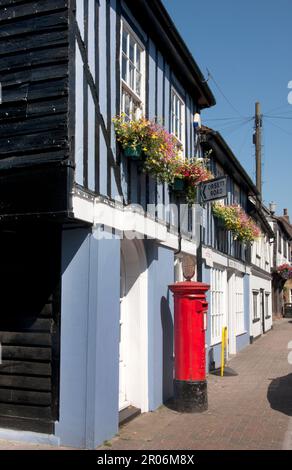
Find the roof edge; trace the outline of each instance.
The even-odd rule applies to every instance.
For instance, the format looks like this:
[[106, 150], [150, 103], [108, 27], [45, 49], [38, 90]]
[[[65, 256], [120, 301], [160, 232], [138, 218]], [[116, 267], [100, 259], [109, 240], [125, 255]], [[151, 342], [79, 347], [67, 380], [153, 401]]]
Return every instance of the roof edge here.
[[216, 104], [216, 100], [201, 71], [195, 60], [162, 2], [161, 0], [125, 0], [125, 2], [131, 10], [134, 15], [148, 25], [147, 33], [152, 36], [164, 46], [164, 54], [172, 58], [171, 62], [175, 64], [176, 68], [175, 73], [180, 81], [188, 83], [189, 88], [195, 88], [200, 95], [198, 98], [198, 106], [200, 110], [214, 106]]
[[249, 188], [256, 197], [260, 198], [261, 195], [256, 186], [247, 172], [241, 164], [219, 131], [216, 131], [210, 128], [203, 126], [201, 132], [203, 134], [213, 137], [230, 158], [232, 163], [238, 172], [239, 172]]
[[288, 236], [290, 241], [292, 240], [292, 225], [287, 222], [283, 217], [279, 216], [274, 216], [274, 220], [275, 218], [281, 225], [284, 230]]

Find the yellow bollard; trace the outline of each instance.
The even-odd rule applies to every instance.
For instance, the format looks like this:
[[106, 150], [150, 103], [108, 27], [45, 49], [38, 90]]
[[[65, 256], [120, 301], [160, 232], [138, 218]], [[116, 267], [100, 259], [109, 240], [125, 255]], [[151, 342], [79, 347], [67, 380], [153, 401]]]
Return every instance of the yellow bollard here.
[[228, 332], [227, 327], [223, 327], [222, 332], [221, 354], [221, 377], [225, 376], [224, 375], [224, 371], [225, 365], [227, 361], [226, 359], [227, 345]]

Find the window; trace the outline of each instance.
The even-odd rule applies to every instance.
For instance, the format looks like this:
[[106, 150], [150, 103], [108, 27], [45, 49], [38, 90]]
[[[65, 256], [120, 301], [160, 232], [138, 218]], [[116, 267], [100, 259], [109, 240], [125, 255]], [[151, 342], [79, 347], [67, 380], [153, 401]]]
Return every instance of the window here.
[[287, 242], [284, 238], [283, 242], [284, 248], [284, 257], [287, 258]]
[[262, 250], [262, 248], [261, 239], [257, 239], [256, 242], [256, 254], [259, 259], [261, 258]]
[[234, 248], [234, 254], [233, 254], [236, 259], [242, 260], [244, 257], [244, 248], [242, 242], [238, 241], [239, 240], [234, 240], [233, 244]]
[[171, 114], [171, 132], [176, 138], [182, 146], [183, 153], [185, 148], [185, 106], [183, 101], [178, 94], [173, 88], [171, 94], [172, 95]]
[[214, 221], [215, 233], [215, 248], [219, 251], [223, 253], [228, 254], [228, 238], [227, 234], [226, 229], [220, 226], [220, 222], [215, 217]]
[[259, 292], [257, 291], [253, 291], [253, 320], [257, 320], [259, 318], [258, 301]]
[[225, 174], [224, 170], [221, 165], [216, 162], [215, 165], [215, 173], [216, 177], [226, 176], [225, 175]]
[[226, 270], [211, 268], [211, 289], [210, 293], [211, 297], [210, 305], [211, 303], [211, 344], [215, 344], [221, 342], [222, 334], [222, 329], [225, 325], [226, 321], [225, 318], [226, 304], [225, 295], [227, 287], [227, 283]]
[[234, 183], [234, 192], [233, 196], [234, 204], [240, 204], [241, 200], [240, 202], [240, 189], [238, 185]]
[[270, 293], [265, 293], [265, 314], [266, 318], [270, 318]]
[[281, 253], [282, 253], [282, 240], [281, 235], [279, 229], [278, 232], [278, 252]]
[[245, 332], [244, 321], [244, 302], [243, 281], [243, 276], [237, 275], [235, 275], [235, 292], [236, 300], [235, 304], [236, 324], [236, 336]]
[[136, 36], [125, 22], [124, 20], [122, 23], [122, 40], [121, 63], [122, 93], [121, 91], [121, 110], [126, 116], [126, 120], [138, 118], [142, 116], [145, 98], [145, 49]]
[[[228, 254], [229, 246], [229, 239], [228, 234], [225, 227], [220, 220], [213, 216], [214, 224], [214, 247], [219, 251], [223, 253]], [[225, 199], [221, 199], [216, 201], [219, 204], [223, 206], [225, 205]], [[218, 172], [218, 168], [221, 168], [216, 165], [216, 169]], [[216, 173], [216, 176], [218, 176], [218, 173]], [[209, 209], [210, 211], [210, 206]]]
[[255, 262], [256, 266], [260, 267], [261, 265], [261, 258], [257, 253]]
[[267, 271], [270, 264], [270, 246], [268, 238], [266, 236], [265, 241], [265, 266], [266, 264], [265, 269], [266, 267]]

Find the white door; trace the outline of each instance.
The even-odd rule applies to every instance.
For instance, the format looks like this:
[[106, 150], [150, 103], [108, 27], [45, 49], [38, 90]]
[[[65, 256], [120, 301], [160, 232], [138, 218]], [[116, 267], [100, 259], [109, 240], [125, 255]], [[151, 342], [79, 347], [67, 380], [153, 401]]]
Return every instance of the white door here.
[[244, 280], [243, 275], [239, 274], [235, 274], [235, 304], [236, 326], [236, 336], [240, 335], [244, 333], [245, 333], [244, 309]]
[[236, 321], [235, 314], [235, 293], [236, 289], [235, 284], [235, 274], [229, 271], [228, 276], [228, 307], [227, 305], [228, 311], [228, 355], [232, 355], [236, 354], [236, 334], [235, 330], [236, 324], [235, 326]]
[[126, 279], [125, 264], [124, 259], [122, 254], [121, 256], [121, 261], [120, 284], [120, 326], [119, 349], [119, 411], [125, 408], [130, 405], [127, 400], [127, 393], [126, 386], [127, 382], [126, 377], [127, 360], [126, 353], [126, 335], [127, 331], [126, 318]]
[[124, 239], [121, 244], [120, 301], [120, 327], [119, 350], [119, 410], [124, 409], [130, 405], [142, 410], [144, 412], [149, 411], [148, 402], [148, 337], [147, 314], [147, 263], [142, 242], [128, 240]]
[[227, 321], [226, 314], [226, 298], [227, 284], [226, 269], [218, 267], [211, 268], [211, 288], [210, 292], [211, 300], [210, 304], [211, 326], [211, 345], [215, 345], [221, 343], [222, 339], [222, 331], [225, 326], [227, 326], [226, 321]]

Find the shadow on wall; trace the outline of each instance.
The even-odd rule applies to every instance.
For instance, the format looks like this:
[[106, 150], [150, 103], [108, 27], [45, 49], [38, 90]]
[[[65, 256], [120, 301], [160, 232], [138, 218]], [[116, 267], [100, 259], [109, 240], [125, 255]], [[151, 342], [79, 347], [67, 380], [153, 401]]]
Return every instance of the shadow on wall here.
[[173, 371], [174, 367], [174, 363], [173, 359], [174, 355], [174, 330], [173, 319], [168, 300], [164, 297], [162, 297], [161, 302], [161, 320], [163, 336], [163, 403], [167, 402], [169, 399], [173, 397], [173, 380], [174, 376]]
[[215, 370], [215, 364], [214, 353], [214, 349], [212, 346], [209, 350], [208, 355], [208, 370], [211, 371]]
[[292, 416], [292, 373], [285, 376], [276, 378], [272, 380], [268, 388], [267, 398], [270, 404], [271, 408], [289, 416]]

